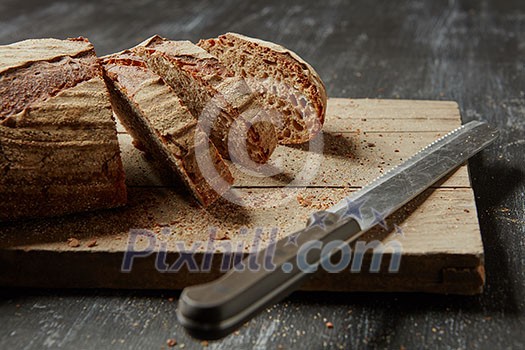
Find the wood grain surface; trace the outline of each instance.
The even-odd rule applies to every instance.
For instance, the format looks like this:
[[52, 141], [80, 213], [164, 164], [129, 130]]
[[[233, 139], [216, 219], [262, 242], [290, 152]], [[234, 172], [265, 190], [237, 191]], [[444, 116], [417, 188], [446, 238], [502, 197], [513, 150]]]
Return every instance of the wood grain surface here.
[[[182, 184], [168, 181], [148, 158], [132, 145], [131, 137], [121, 130], [119, 136], [129, 192], [129, 205], [121, 210], [103, 211], [54, 219], [5, 224], [0, 229], [0, 260], [4, 268], [0, 273], [0, 286], [92, 288], [178, 289], [217, 278], [225, 263], [232, 261], [231, 251], [243, 254], [258, 252], [274, 241], [285, 237], [302, 228], [312, 212], [330, 207], [461, 124], [457, 103], [431, 101], [344, 99], [329, 99], [324, 131], [308, 145], [288, 147], [280, 145], [268, 164], [278, 170], [278, 175], [269, 177], [253, 176], [238, 169], [233, 191], [244, 203], [236, 204], [224, 197], [206, 210], [199, 206], [187, 191], [181, 191]], [[375, 228], [359, 239], [363, 245], [377, 240], [385, 246], [380, 270], [373, 273], [371, 265], [372, 249], [367, 250], [359, 273], [350, 273], [350, 264], [338, 274], [322, 271], [304, 285], [303, 289], [323, 291], [419, 291], [435, 293], [473, 294], [481, 292], [484, 281], [483, 250], [472, 189], [465, 164], [393, 215], [387, 222], [388, 228]], [[169, 266], [175, 266], [182, 253], [193, 250], [200, 267], [205, 253], [214, 254], [209, 271], [190, 271], [190, 265], [184, 265], [177, 271], [166, 271]], [[125, 252], [131, 250], [151, 249], [151, 257], [137, 258], [127, 274], [121, 272]], [[400, 271], [390, 272], [389, 267], [396, 252], [401, 254]], [[146, 230], [153, 238], [143, 233], [135, 240], [131, 230]], [[155, 261], [164, 253], [167, 266], [163, 268]], [[308, 167], [308, 174], [304, 176], [302, 168], [309, 162], [317, 165]], [[79, 241], [79, 246], [70, 246], [67, 241], [73, 238]], [[352, 262], [360, 260], [354, 244]], [[425, 128], [413, 131], [415, 123], [425, 124]], [[312, 162], [312, 157], [320, 159], [318, 163]], [[322, 157], [312, 149], [317, 148]]]
[[[5, 0], [0, 3], [0, 43], [5, 44], [31, 37], [74, 37], [82, 34], [92, 41], [100, 55], [124, 49], [155, 33], [171, 38], [195, 40], [229, 31], [236, 31], [278, 42], [296, 51], [316, 68], [325, 82], [330, 97], [450, 100], [458, 101], [463, 121], [485, 120], [500, 128], [501, 135], [497, 143], [470, 161], [469, 166], [484, 246], [487, 283], [483, 294], [472, 297], [411, 294], [337, 293], [297, 293], [253, 320], [235, 334], [207, 346], [216, 349], [282, 349], [445, 348], [461, 349], [480, 348], [523, 348], [525, 344], [525, 272], [524, 268], [525, 194], [525, 68], [523, 64], [525, 55], [525, 4], [521, 1], [468, 1], [429, 2], [419, 0], [387, 2], [371, 1], [252, 1], [248, 2], [170, 1], [23, 1]], [[189, 338], [178, 324], [175, 316], [177, 293], [168, 291], [147, 291], [10, 289], [3, 291], [0, 303], [0, 345], [7, 349], [77, 348], [122, 349], [167, 348], [166, 339], [177, 339], [177, 348], [200, 349], [204, 345]], [[335, 326], [330, 329], [324, 324], [329, 321]]]

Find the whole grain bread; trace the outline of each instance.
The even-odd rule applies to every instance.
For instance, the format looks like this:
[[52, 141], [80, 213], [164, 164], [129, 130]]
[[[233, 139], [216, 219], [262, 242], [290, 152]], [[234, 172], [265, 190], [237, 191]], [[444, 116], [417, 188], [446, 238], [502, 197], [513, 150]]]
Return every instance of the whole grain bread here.
[[278, 118], [274, 123], [277, 127], [279, 143], [284, 144], [294, 144], [306, 142], [315, 136], [322, 128], [326, 111], [327, 96], [325, 87], [319, 76], [313, 68], [295, 53], [279, 45], [269, 42], [234, 33], [227, 33], [216, 38], [201, 40], [197, 45], [216, 57], [225, 65], [231, 68], [237, 76], [243, 77], [251, 88], [261, 93], [266, 104], [275, 108], [280, 112]]
[[[214, 202], [221, 194], [228, 190], [233, 181], [230, 171], [215, 147], [198, 125], [197, 120], [169, 86], [156, 74], [147, 68], [144, 60], [131, 51], [128, 50], [102, 58], [105, 75], [105, 79], [110, 92], [113, 109], [130, 134], [142, 145], [147, 153], [156, 158], [157, 162], [175, 172], [202, 205], [207, 206]], [[210, 155], [210, 161], [199, 163], [197, 157], [202, 157], [204, 152]]]
[[52, 216], [97, 209], [118, 207], [125, 204], [127, 199], [124, 173], [120, 156], [115, 123], [112, 114], [109, 96], [102, 77], [102, 72], [92, 45], [85, 38], [63, 40], [51, 39], [28, 40], [0, 47], [0, 199], [0, 221]]
[[[242, 78], [236, 77], [230, 69], [220, 63], [218, 59], [197, 46], [188, 41], [171, 41], [155, 35], [131, 50], [143, 58], [149, 67], [169, 84], [201, 124], [208, 125], [210, 137], [222, 156], [247, 165], [252, 161], [256, 163], [264, 163], [269, 159], [277, 144], [277, 136], [268, 111], [259, 103], [255, 95]], [[203, 128], [207, 131], [208, 127]]]

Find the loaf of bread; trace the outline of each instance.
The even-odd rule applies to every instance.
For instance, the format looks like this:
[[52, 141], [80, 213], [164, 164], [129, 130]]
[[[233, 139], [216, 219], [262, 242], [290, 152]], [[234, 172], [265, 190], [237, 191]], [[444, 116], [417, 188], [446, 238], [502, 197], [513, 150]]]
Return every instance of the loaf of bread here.
[[[198, 201], [204, 206], [208, 206], [227, 190], [233, 182], [233, 178], [227, 166], [207, 136], [198, 125], [197, 120], [177, 96], [171, 87], [164, 83], [163, 79], [146, 67], [145, 61], [131, 51], [127, 50], [120, 53], [107, 56], [102, 59], [107, 84], [110, 92], [113, 109], [130, 134], [142, 145], [147, 153], [157, 159], [158, 163], [169, 168], [178, 175]], [[197, 157], [200, 156], [196, 150], [210, 154], [210, 161], [198, 163]]]
[[306, 142], [312, 138], [321, 130], [325, 117], [327, 97], [326, 90], [319, 76], [312, 67], [295, 53], [279, 45], [269, 42], [234, 33], [228, 33], [213, 39], [201, 40], [198, 45], [217, 58], [225, 65], [234, 71], [236, 76], [243, 77], [251, 88], [261, 93], [266, 104], [275, 108], [279, 111], [279, 120], [273, 121], [277, 128], [279, 143], [284, 144], [294, 144]]
[[115, 124], [112, 114], [109, 96], [102, 77], [102, 71], [92, 45], [85, 38], [63, 40], [49, 39], [28, 40], [0, 47], [0, 199], [0, 221], [60, 215], [96, 209], [117, 207], [126, 204], [126, 188]]
[[231, 32], [214, 39], [201, 40], [197, 46], [187, 41], [173, 41], [154, 36], [130, 50], [104, 57], [101, 64], [88, 40], [81, 38], [64, 40], [50, 39], [28, 40], [0, 47], [0, 207], [0, 221], [53, 216], [104, 208], [118, 207], [126, 203], [126, 188], [112, 108], [132, 136], [146, 151], [178, 176], [202, 205], [208, 206], [228, 190], [234, 180], [223, 157], [253, 169], [268, 161], [278, 143], [287, 144], [302, 143], [311, 139], [321, 130], [326, 110], [326, 94], [325, 87], [314, 69], [294, 53], [278, 45]]
[[200, 123], [210, 122], [210, 138], [223, 156], [243, 164], [252, 162], [259, 163], [266, 163], [277, 145], [277, 136], [268, 111], [257, 101], [256, 96], [241, 77], [235, 77], [231, 70], [219, 62], [216, 58], [197, 46], [187, 41], [171, 41], [155, 35], [132, 50], [144, 59], [149, 67], [169, 84]]

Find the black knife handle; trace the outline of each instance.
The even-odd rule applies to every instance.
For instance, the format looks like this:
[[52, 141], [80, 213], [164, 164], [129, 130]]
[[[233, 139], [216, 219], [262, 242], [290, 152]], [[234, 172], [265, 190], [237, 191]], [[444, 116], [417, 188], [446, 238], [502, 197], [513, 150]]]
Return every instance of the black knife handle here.
[[[263, 268], [255, 269], [235, 268], [215, 282], [188, 288], [183, 291], [179, 302], [178, 317], [181, 322], [194, 337], [205, 339], [215, 339], [226, 335], [244, 323], [267, 306], [280, 300], [299, 287], [304, 280], [315, 271], [318, 265], [330, 258], [332, 252], [343, 244], [348, 243], [398, 209], [445, 175], [495, 140], [498, 131], [482, 122], [472, 121], [453, 131], [427, 146], [403, 163], [392, 169], [351, 197], [344, 199], [348, 206], [342, 210], [332, 208], [336, 213], [324, 211], [314, 213], [308, 227], [294, 234], [299, 236], [296, 246], [286, 238], [270, 246], [256, 257]], [[361, 213], [361, 206], [366, 202], [370, 203], [365, 208], [363, 215], [358, 215], [359, 221], [345, 217], [352, 214], [354, 209]], [[276, 268], [269, 269], [264, 263], [268, 257], [272, 258]], [[316, 248], [325, 246], [330, 249], [309, 249], [316, 243]], [[249, 264], [249, 260], [244, 260], [241, 264]]]
[[323, 259], [328, 259], [340, 246], [330, 245], [330, 251], [320, 249], [329, 242], [343, 243], [359, 236], [362, 230], [356, 220], [350, 218], [341, 222], [336, 214], [321, 211], [325, 216], [322, 225], [312, 225], [295, 233], [298, 244], [286, 237], [270, 245], [256, 256], [249, 257], [220, 278], [212, 282], [185, 288], [180, 296], [177, 313], [178, 319], [192, 337], [211, 340], [222, 338], [235, 330], [267, 307], [283, 299], [298, 288], [319, 266]]

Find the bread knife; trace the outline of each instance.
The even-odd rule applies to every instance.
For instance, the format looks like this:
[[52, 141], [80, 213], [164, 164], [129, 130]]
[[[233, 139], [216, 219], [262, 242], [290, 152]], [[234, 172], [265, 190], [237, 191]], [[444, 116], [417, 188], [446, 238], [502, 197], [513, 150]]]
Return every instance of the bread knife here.
[[[185, 288], [179, 298], [177, 316], [180, 322], [190, 335], [199, 339], [214, 340], [228, 335], [265, 308], [283, 299], [298, 288], [316, 269], [330, 255], [320, 249], [310, 250], [307, 256], [302, 257], [306, 265], [300, 266], [298, 255], [299, 250], [310, 242], [345, 242], [349, 244], [378, 223], [378, 212], [382, 218], [391, 214], [495, 140], [498, 132], [484, 122], [473, 121], [464, 125], [435, 141], [398, 166], [392, 169], [371, 183], [327, 210], [313, 213], [304, 229], [293, 233], [297, 244], [290, 244], [290, 239], [285, 237], [259, 253], [256, 258], [261, 267], [265, 265], [264, 259], [271, 255], [275, 269], [260, 268], [256, 271], [244, 268], [234, 268], [218, 279], [212, 282]], [[357, 212], [355, 203], [360, 204]], [[242, 263], [247, 264], [247, 257]]]

